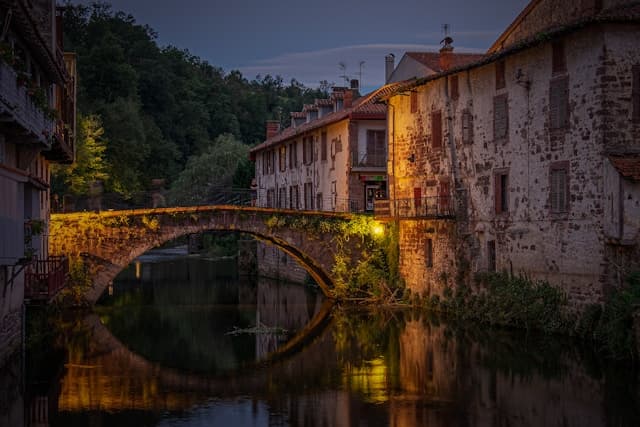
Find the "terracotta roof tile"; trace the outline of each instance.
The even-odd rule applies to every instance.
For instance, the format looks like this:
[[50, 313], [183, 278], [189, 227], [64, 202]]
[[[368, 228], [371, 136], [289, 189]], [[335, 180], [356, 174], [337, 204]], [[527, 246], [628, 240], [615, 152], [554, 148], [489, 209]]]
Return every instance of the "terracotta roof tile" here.
[[[417, 61], [436, 72], [445, 71], [440, 68], [440, 52], [407, 52], [404, 54]], [[459, 53], [454, 52], [451, 56], [450, 68], [458, 67], [480, 60], [485, 54]]]
[[285, 140], [292, 138], [296, 136], [350, 117], [358, 118], [383, 119], [386, 114], [386, 105], [377, 103], [381, 97], [392, 92], [396, 87], [407, 82], [399, 82], [386, 85], [368, 94], [354, 100], [353, 107], [330, 113], [320, 118], [307, 123], [302, 124], [294, 128], [289, 127], [250, 150], [253, 156], [253, 154]]
[[296, 118], [306, 118], [306, 114], [304, 111], [301, 111], [297, 112], [291, 112], [290, 115], [291, 117]]
[[333, 106], [333, 100], [330, 98], [324, 98], [322, 99], [315, 99], [315, 104], [319, 106]]
[[620, 156], [609, 156], [609, 159], [615, 168], [624, 178], [629, 179], [633, 181], [640, 182], [640, 154]]

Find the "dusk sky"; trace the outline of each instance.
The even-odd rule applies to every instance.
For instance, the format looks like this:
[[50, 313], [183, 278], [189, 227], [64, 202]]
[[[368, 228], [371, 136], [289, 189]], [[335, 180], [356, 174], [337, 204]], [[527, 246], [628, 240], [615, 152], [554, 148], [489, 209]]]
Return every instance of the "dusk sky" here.
[[[320, 80], [343, 84], [339, 62], [346, 63], [346, 75], [358, 79], [362, 60], [362, 87], [369, 90], [384, 84], [384, 56], [389, 53], [395, 54], [397, 63], [405, 51], [436, 51], [443, 36], [442, 24], [449, 24], [456, 52], [480, 52], [485, 51], [527, 4], [529, 0], [496, 0], [490, 1], [456, 0], [399, 0], [391, 1], [371, 0], [327, 0], [314, 2], [297, 0], [189, 0], [173, 1], [151, 0], [111, 0], [112, 8], [133, 14], [138, 23], [150, 25], [157, 32], [160, 45], [171, 45], [187, 49], [192, 53], [225, 70], [239, 69], [247, 79], [268, 74], [282, 76], [287, 83], [292, 77], [311, 87], [317, 87]], [[92, 1], [81, 1], [86, 5]]]

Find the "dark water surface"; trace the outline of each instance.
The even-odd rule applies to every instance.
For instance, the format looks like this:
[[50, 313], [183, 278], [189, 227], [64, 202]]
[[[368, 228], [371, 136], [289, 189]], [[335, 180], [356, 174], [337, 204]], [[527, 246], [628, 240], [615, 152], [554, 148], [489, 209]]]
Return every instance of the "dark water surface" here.
[[639, 376], [632, 369], [606, 363], [565, 339], [541, 338], [519, 332], [491, 331], [481, 327], [449, 324], [415, 311], [330, 307], [319, 292], [307, 286], [237, 278], [233, 262], [193, 259], [150, 259], [124, 270], [94, 315], [66, 323], [59, 341], [66, 361], [53, 386], [28, 386], [24, 405], [31, 409], [38, 394], [48, 396], [48, 423], [53, 426], [580, 426], [640, 426]]

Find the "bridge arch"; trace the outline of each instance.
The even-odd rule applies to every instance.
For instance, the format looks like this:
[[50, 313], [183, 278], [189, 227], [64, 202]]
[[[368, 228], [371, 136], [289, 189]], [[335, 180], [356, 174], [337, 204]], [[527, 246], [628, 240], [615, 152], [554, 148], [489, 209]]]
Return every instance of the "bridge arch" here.
[[242, 232], [279, 247], [298, 261], [318, 283], [325, 295], [331, 298], [334, 284], [341, 279], [334, 272], [338, 259], [349, 266], [356, 265], [360, 253], [359, 248], [367, 239], [367, 233], [361, 234], [360, 239], [344, 239], [345, 232], [353, 222], [374, 221], [369, 217], [340, 213], [318, 212], [306, 212], [249, 207], [227, 206], [202, 206], [198, 207], [166, 208], [102, 212], [98, 213], [88, 212], [68, 214], [55, 214], [51, 216], [49, 245], [51, 254], [58, 255], [82, 256], [94, 283], [85, 296], [89, 302], [94, 304], [116, 275], [136, 258], [150, 249], [184, 235], [213, 230]]

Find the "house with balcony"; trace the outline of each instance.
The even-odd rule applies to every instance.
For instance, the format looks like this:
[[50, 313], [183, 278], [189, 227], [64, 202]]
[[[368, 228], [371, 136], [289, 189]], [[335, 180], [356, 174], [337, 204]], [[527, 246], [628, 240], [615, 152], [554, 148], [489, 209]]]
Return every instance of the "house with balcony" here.
[[[467, 64], [454, 66], [400, 85], [383, 97], [388, 107], [389, 199], [385, 216], [399, 223], [400, 243], [400, 270], [410, 290], [420, 295], [438, 295], [462, 278], [471, 284], [474, 273], [490, 271], [521, 272], [534, 279], [544, 279], [565, 290], [575, 307], [600, 302], [609, 290], [623, 286], [628, 272], [640, 270], [640, 51], [636, 40], [640, 40], [640, 8], [637, 2], [618, 0], [567, 2], [532, 0], [481, 59]], [[440, 53], [447, 55], [453, 48], [449, 39]]]
[[0, 47], [0, 285], [4, 288], [0, 300], [0, 348], [4, 354], [13, 350], [20, 338], [23, 300], [28, 299], [49, 299], [61, 285], [64, 279], [66, 265], [63, 259], [48, 257], [48, 234], [50, 165], [54, 163], [70, 163], [74, 161], [76, 69], [75, 55], [62, 52], [62, 12], [56, 9], [54, 0], [25, 1], [21, 0], [0, 0], [0, 22], [4, 23]]
[[358, 96], [357, 81], [353, 81], [351, 88], [335, 87], [329, 98], [315, 100], [314, 104], [305, 105], [301, 112], [291, 112], [291, 125], [282, 130], [278, 121], [268, 122], [266, 140], [251, 150], [251, 156], [256, 166], [257, 202], [258, 206], [303, 210], [312, 210], [346, 212], [373, 212], [374, 200], [387, 198], [387, 175], [386, 106], [375, 102], [379, 96], [390, 89], [386, 86], [364, 96]]

